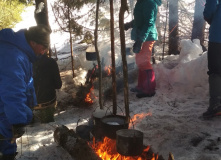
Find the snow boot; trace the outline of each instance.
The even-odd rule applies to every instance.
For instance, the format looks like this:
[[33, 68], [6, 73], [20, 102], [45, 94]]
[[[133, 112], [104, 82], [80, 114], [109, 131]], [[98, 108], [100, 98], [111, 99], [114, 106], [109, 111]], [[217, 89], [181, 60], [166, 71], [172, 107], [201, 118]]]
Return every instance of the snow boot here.
[[155, 74], [153, 70], [154, 69], [150, 69], [142, 71], [143, 79], [142, 84], [142, 88], [141, 92], [137, 93], [136, 96], [136, 97], [140, 98], [147, 97], [151, 97], [155, 95], [156, 82], [155, 79]]
[[142, 88], [142, 83], [144, 82], [142, 82], [144, 78], [142, 71], [142, 70], [139, 69], [138, 74], [138, 83], [136, 87], [130, 89], [131, 92], [136, 92], [137, 93], [141, 92]]
[[209, 93], [210, 95], [209, 106], [206, 112], [204, 113], [203, 114], [203, 118], [211, 118], [217, 116], [221, 116], [221, 76], [220, 76], [217, 74], [212, 74], [210, 75], [209, 76]]

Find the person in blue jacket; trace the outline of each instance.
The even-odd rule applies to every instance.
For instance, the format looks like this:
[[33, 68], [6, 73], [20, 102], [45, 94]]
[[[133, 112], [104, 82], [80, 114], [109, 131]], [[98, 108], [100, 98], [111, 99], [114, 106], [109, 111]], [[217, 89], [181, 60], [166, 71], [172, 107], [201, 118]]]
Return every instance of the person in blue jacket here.
[[161, 4], [161, 0], [137, 0], [137, 3], [135, 4], [134, 13], [134, 18], [131, 22], [125, 23], [124, 28], [126, 30], [130, 29], [128, 28], [133, 28], [131, 32], [131, 39], [135, 41], [134, 45], [133, 46], [133, 51], [136, 55], [135, 56], [135, 60], [139, 71], [138, 72], [138, 83], [136, 87], [131, 89], [132, 92], [137, 92], [136, 96], [139, 98], [146, 97], [150, 97], [155, 95], [155, 89], [156, 85], [155, 78], [155, 74], [152, 67], [151, 62], [151, 58], [153, 46], [156, 40], [158, 40], [158, 35], [155, 23], [156, 21], [157, 16], [158, 8]]
[[25, 126], [32, 120], [32, 112], [31, 108], [37, 104], [35, 92], [33, 84], [32, 71], [32, 63], [41, 55], [45, 53], [48, 49], [49, 45], [49, 41], [51, 30], [47, 26], [41, 25], [37, 25], [29, 28], [28, 30], [24, 29], [15, 32], [11, 29], [2, 29], [0, 32], [0, 160], [11, 160], [15, 159], [17, 147], [16, 142], [16, 138], [20, 137], [24, 134], [25, 130]]
[[208, 23], [210, 25], [209, 32], [208, 53], [208, 65], [209, 85], [209, 95], [210, 97], [209, 102], [209, 106], [206, 112], [202, 114], [204, 118], [207, 118], [217, 116], [221, 116], [221, 61], [221, 10], [221, 0], [206, 0], [206, 2], [203, 14], [204, 14], [204, 18]]

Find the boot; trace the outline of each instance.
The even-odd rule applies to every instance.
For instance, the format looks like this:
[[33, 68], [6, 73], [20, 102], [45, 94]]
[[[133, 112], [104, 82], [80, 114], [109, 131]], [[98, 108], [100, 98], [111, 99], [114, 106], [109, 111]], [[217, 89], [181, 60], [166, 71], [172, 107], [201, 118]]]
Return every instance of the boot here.
[[155, 90], [156, 86], [155, 75], [154, 71], [151, 69], [147, 70], [142, 71], [143, 78], [142, 85], [142, 91], [135, 95], [139, 98], [146, 97], [151, 97], [155, 95]]
[[130, 89], [131, 92], [137, 92], [137, 93], [141, 92], [142, 86], [142, 82], [144, 78], [143, 79], [143, 75], [142, 70], [139, 69], [138, 74], [138, 85], [135, 87]]
[[205, 118], [209, 118], [217, 116], [221, 116], [221, 77], [217, 74], [212, 74], [210, 75], [209, 76], [209, 91], [210, 97], [209, 102], [209, 106], [206, 112], [203, 113], [203, 117]]

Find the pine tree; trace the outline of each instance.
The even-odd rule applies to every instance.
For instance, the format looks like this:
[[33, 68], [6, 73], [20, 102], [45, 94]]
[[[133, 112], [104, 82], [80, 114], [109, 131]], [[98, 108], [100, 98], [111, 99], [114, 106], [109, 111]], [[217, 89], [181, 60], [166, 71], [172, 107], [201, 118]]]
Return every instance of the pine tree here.
[[21, 18], [21, 14], [25, 7], [25, 5], [21, 3], [17, 0], [10, 0], [12, 1], [4, 0], [0, 0], [0, 29], [7, 28], [13, 28], [16, 24], [17, 23], [22, 20]]

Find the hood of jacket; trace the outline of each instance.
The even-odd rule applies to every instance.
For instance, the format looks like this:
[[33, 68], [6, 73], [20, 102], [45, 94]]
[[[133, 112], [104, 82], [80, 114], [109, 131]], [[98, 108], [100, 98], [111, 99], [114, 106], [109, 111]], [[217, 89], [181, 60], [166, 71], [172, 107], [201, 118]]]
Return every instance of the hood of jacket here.
[[36, 60], [37, 56], [35, 54], [33, 50], [28, 43], [25, 37], [25, 29], [20, 30], [17, 32], [15, 32], [11, 29], [4, 29], [0, 31], [0, 41], [7, 44], [10, 44], [17, 47], [20, 50], [27, 55], [29, 59], [32, 63]]

